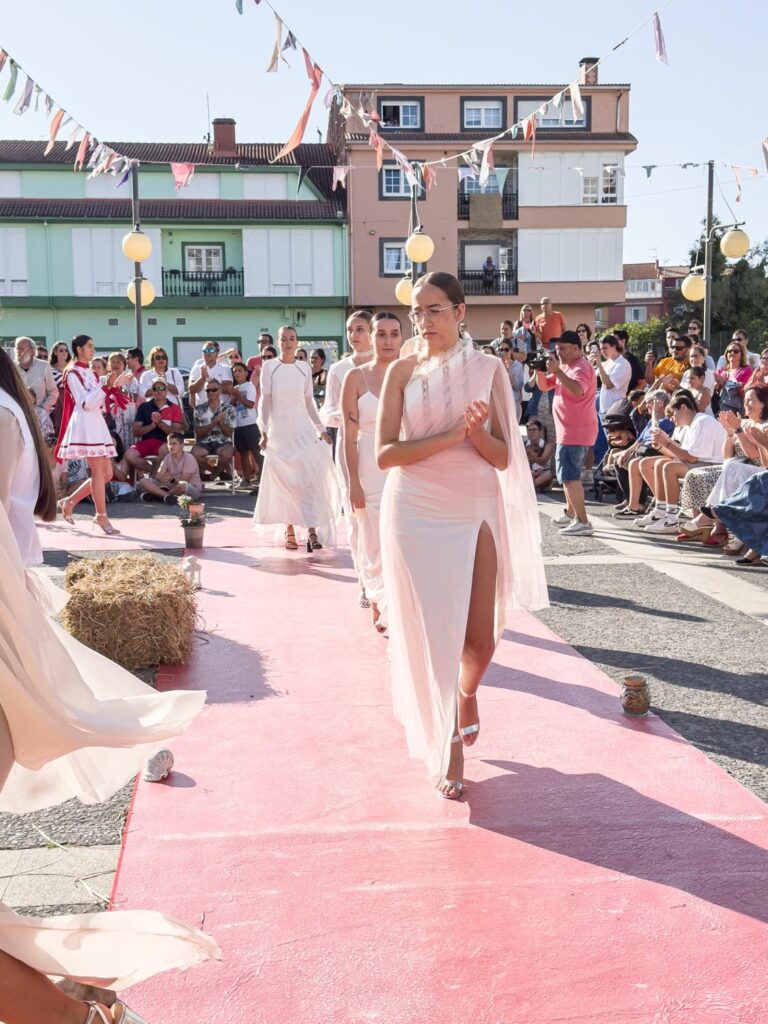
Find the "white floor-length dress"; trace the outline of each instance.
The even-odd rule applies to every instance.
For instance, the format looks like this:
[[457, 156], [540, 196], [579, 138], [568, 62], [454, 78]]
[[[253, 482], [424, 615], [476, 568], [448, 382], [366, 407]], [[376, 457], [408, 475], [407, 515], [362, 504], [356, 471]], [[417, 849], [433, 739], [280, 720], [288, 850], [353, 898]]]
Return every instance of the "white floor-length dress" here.
[[[43, 560], [42, 546], [35, 525], [34, 510], [38, 500], [40, 485], [40, 473], [32, 433], [21, 406], [5, 391], [0, 388], [0, 409], [5, 410], [6, 427], [8, 434], [4, 436], [0, 456], [0, 478], [8, 481], [7, 513], [20, 553], [24, 565], [40, 564]], [[3, 484], [0, 495], [6, 490]]]
[[313, 401], [311, 369], [303, 362], [284, 362], [279, 359], [270, 359], [262, 366], [259, 408], [259, 427], [267, 439], [260, 490], [253, 517], [254, 528], [258, 529], [266, 525], [316, 527], [319, 541], [326, 546], [336, 546], [338, 522], [341, 513], [340, 494], [329, 445], [318, 436], [324, 429]]
[[327, 373], [325, 399], [319, 411], [319, 415], [324, 425], [337, 431], [335, 440], [334, 463], [339, 487], [341, 504], [346, 521], [350, 550], [356, 574], [363, 589], [362, 569], [358, 561], [360, 519], [353, 514], [349, 494], [349, 484], [344, 460], [343, 445], [343, 430], [341, 400], [342, 387], [347, 375], [355, 368], [354, 352], [332, 364]]
[[[34, 570], [24, 570], [5, 507], [0, 503], [0, 810], [18, 813], [42, 809], [75, 797], [88, 804], [107, 800], [139, 771], [148, 757], [186, 729], [204, 704], [205, 692], [155, 692], [126, 671], [77, 642], [45, 613], [60, 608], [65, 596]], [[48, 975], [119, 989], [171, 968], [184, 968], [221, 955], [214, 940], [198, 930], [159, 912], [124, 911], [45, 918], [22, 917], [0, 902], [0, 950]]]
[[495, 636], [499, 639], [509, 608], [537, 609], [548, 605], [536, 497], [516, 419], [516, 411], [509, 379], [502, 363], [460, 342], [453, 350], [418, 365], [404, 391], [402, 438], [408, 441], [438, 434], [455, 426], [469, 401], [482, 400], [496, 408], [509, 450], [509, 468], [499, 472], [482, 458], [469, 440], [412, 465], [393, 468], [388, 473], [381, 506], [382, 565], [388, 607], [394, 712], [405, 728], [410, 756], [425, 760], [430, 778], [436, 782], [448, 772], [451, 739], [456, 721], [460, 663], [465, 637], [477, 541], [481, 529], [491, 530], [498, 558]]
[[[387, 623], [385, 594], [382, 570], [380, 536], [380, 515], [382, 495], [388, 472], [380, 469], [377, 462], [375, 436], [379, 397], [368, 389], [358, 399], [358, 474], [365, 498], [365, 508], [353, 511], [358, 524], [356, 540], [356, 564], [359, 570], [361, 583], [369, 600], [377, 605], [381, 624]], [[368, 387], [365, 371], [361, 371]]]

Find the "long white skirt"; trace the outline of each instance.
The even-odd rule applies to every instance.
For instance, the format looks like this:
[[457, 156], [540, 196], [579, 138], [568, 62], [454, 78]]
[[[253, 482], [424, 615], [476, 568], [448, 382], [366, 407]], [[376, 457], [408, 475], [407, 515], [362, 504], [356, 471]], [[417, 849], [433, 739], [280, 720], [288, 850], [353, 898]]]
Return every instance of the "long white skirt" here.
[[706, 502], [709, 507], [719, 504], [735, 492], [747, 480], [754, 475], [763, 471], [764, 467], [731, 459], [726, 459], [723, 464], [721, 473]]

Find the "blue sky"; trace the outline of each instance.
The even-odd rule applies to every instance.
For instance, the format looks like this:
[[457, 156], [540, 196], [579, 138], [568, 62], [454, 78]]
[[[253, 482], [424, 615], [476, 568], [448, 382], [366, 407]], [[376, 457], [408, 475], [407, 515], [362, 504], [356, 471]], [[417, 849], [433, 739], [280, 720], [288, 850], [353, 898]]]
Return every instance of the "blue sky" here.
[[[38, 0], [25, 4], [0, 0], [0, 43], [85, 127], [106, 140], [202, 140], [207, 129], [207, 95], [212, 116], [234, 116], [241, 141], [283, 141], [293, 128], [307, 96], [308, 84], [301, 58], [274, 76], [264, 73], [274, 40], [274, 20], [266, 5], [244, 0], [244, 16], [238, 16], [233, 0]], [[768, 32], [768, 6], [758, 0], [673, 0], [661, 13], [670, 66], [655, 62], [650, 24], [607, 59], [600, 69], [601, 81], [631, 83], [630, 127], [641, 143], [629, 160], [625, 184], [629, 213], [624, 259], [683, 262], [706, 209], [705, 168], [657, 167], [649, 181], [640, 166], [716, 160], [760, 169], [757, 184], [745, 173], [742, 202], [736, 206], [734, 173], [720, 162], [716, 169], [725, 197], [753, 240], [768, 238], [768, 179], [759, 141], [768, 134], [768, 114], [761, 114], [765, 40]], [[627, 0], [620, 4], [555, 0], [540, 5], [491, 0], [478, 4], [450, 0], [418, 5], [408, 0], [364, 4], [340, 0], [334, 5], [316, 0], [275, 0], [275, 6], [318, 62], [337, 82], [566, 82], [574, 78], [580, 57], [604, 55], [652, 12], [654, 0]], [[0, 132], [3, 138], [45, 138], [45, 121], [41, 114], [13, 115], [12, 104], [0, 104]], [[305, 140], [315, 142], [326, 121], [320, 100]], [[724, 222], [732, 219], [718, 189], [714, 209]]]

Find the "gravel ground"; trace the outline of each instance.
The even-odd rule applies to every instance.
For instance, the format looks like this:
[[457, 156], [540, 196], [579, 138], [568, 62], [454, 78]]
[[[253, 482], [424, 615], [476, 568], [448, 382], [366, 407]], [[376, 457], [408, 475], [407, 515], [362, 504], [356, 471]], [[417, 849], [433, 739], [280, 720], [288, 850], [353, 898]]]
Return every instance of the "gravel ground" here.
[[[545, 556], [580, 556], [578, 565], [561, 560], [547, 567], [552, 606], [538, 617], [619, 683], [628, 672], [639, 671], [649, 679], [655, 713], [761, 798], [768, 801], [768, 685], [765, 626], [639, 562], [617, 564], [615, 551], [596, 538], [563, 539], [548, 517], [542, 516]], [[25, 815], [0, 814], [0, 851], [46, 847], [48, 838], [68, 848], [114, 847], [116, 860], [132, 788], [131, 783], [102, 805], [85, 807], [74, 800], [46, 811]], [[252, 514], [255, 497], [244, 492], [233, 495], [223, 488], [205, 493], [208, 513], [242, 518]], [[116, 519], [178, 516], [177, 510], [155, 503], [118, 503], [109, 507], [110, 515]], [[78, 913], [101, 909], [95, 903], [17, 907], [27, 914]], [[92, 553], [47, 553], [48, 572], [59, 582], [70, 558], [96, 556]], [[768, 590], [768, 571], [746, 571], [745, 579]], [[610, 515], [610, 504], [590, 504], [593, 514]], [[165, 551], [159, 557], [178, 560], [183, 551]], [[588, 561], [605, 555], [615, 556], [608, 564]], [[90, 518], [93, 509], [86, 505], [82, 518]], [[142, 676], [151, 685], [154, 675], [151, 671]], [[735, 572], [724, 559], [723, 572]]]

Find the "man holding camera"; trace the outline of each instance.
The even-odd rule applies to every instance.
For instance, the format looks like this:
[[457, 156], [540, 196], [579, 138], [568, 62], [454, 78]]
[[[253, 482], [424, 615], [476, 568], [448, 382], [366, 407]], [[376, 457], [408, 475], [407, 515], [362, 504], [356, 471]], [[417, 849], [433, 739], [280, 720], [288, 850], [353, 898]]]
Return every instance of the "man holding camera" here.
[[566, 499], [566, 511], [554, 522], [562, 527], [561, 534], [568, 536], [592, 536], [593, 529], [587, 518], [581, 477], [587, 452], [593, 443], [597, 432], [596, 389], [596, 375], [583, 353], [577, 332], [565, 330], [560, 337], [554, 339], [555, 353], [548, 354], [545, 371], [538, 363], [534, 363], [538, 386], [542, 392], [554, 390], [552, 407], [556, 431], [556, 471], [558, 482], [562, 484]]

